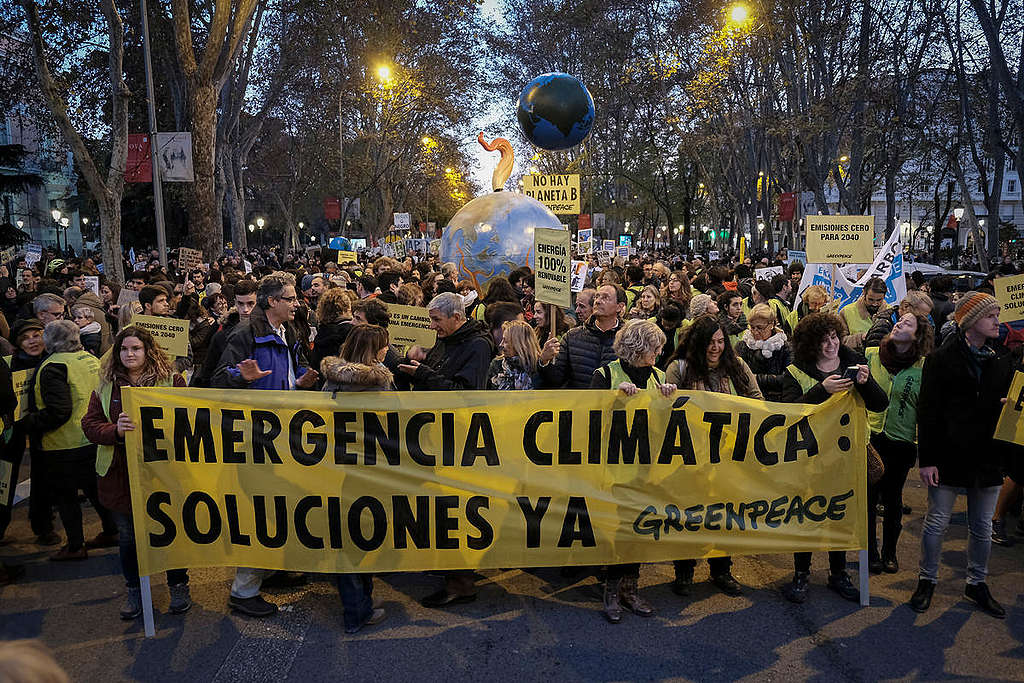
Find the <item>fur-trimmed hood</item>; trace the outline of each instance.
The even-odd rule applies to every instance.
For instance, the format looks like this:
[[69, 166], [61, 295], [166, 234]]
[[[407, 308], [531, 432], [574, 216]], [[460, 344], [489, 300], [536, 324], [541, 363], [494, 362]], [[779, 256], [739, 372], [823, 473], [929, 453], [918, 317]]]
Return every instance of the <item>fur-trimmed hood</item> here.
[[387, 390], [391, 388], [393, 383], [393, 373], [382, 364], [368, 365], [347, 362], [336, 356], [327, 356], [321, 363], [321, 371], [327, 381], [325, 389], [354, 391], [363, 390]]

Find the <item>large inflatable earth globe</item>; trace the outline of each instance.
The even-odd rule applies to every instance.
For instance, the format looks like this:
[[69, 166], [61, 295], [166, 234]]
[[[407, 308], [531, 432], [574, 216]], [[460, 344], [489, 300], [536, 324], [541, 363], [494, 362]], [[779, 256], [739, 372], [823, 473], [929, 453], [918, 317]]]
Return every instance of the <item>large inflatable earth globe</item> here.
[[545, 73], [531, 80], [523, 89], [518, 99], [517, 118], [523, 134], [536, 146], [546, 150], [561, 150], [577, 145], [585, 139], [592, 130], [595, 114], [594, 100], [586, 88], [576, 77], [563, 73]]
[[564, 229], [560, 219], [540, 202], [523, 194], [507, 192], [494, 192], [475, 198], [462, 207], [443, 230], [440, 249], [441, 260], [457, 264], [460, 279], [471, 280], [480, 292], [486, 291], [486, 284], [497, 275], [508, 276], [511, 271], [523, 265], [533, 266], [534, 228]]

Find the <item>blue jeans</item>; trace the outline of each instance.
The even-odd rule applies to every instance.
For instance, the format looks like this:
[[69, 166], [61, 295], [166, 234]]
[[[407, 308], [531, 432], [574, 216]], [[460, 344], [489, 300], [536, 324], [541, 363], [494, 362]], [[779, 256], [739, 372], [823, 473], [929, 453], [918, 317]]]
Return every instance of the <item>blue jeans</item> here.
[[[140, 582], [133, 520], [130, 514], [125, 514], [115, 511], [111, 511], [118, 528], [119, 550], [122, 572], [128, 588], [139, 588]], [[173, 569], [166, 572], [168, 586], [180, 585], [189, 583], [187, 569]]]
[[337, 574], [335, 578], [344, 611], [343, 619], [345, 628], [356, 628], [363, 624], [373, 612], [372, 595], [372, 574]]
[[922, 548], [918, 578], [937, 583], [943, 536], [949, 523], [956, 498], [960, 493], [966, 493], [969, 533], [967, 551], [968, 560], [967, 584], [976, 584], [985, 582], [987, 575], [987, 565], [991, 550], [991, 521], [1001, 487], [961, 488], [941, 485], [928, 488], [929, 507], [925, 517], [922, 532]]

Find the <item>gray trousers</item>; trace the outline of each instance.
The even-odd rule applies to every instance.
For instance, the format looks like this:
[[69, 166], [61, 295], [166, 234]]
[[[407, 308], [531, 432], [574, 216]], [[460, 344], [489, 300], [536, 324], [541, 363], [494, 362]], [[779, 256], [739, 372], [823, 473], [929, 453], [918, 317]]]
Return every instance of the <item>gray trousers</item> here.
[[937, 583], [943, 537], [950, 521], [953, 507], [959, 493], [966, 493], [969, 531], [967, 551], [967, 584], [976, 584], [985, 582], [987, 575], [987, 566], [991, 550], [991, 521], [1001, 487], [962, 488], [941, 485], [928, 488], [929, 507], [923, 523], [919, 578]]

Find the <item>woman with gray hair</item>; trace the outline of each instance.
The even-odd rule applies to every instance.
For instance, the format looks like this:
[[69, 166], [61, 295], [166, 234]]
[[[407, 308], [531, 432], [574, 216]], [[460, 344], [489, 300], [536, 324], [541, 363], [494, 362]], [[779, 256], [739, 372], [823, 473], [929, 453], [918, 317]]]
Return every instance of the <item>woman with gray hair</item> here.
[[[110, 512], [99, 503], [96, 473], [96, 446], [86, 438], [81, 426], [92, 393], [99, 384], [100, 366], [97, 358], [83, 349], [80, 339], [78, 326], [70, 320], [55, 320], [45, 326], [43, 340], [48, 355], [38, 367], [28, 393], [28, 404], [24, 415], [17, 423], [19, 428], [29, 435], [33, 466], [43, 468], [67, 536], [67, 544], [50, 560], [59, 561], [87, 559], [87, 547], [111, 547], [117, 545], [117, 526]], [[78, 499], [78, 489], [84, 491], [102, 521], [104, 531], [86, 544], [83, 533], [82, 514]]]
[[[613, 349], [618, 359], [598, 368], [594, 373], [591, 384], [591, 389], [617, 389], [629, 396], [635, 395], [641, 388], [657, 390], [667, 397], [676, 392], [676, 386], [665, 382], [664, 372], [655, 367], [655, 363], [666, 341], [666, 336], [656, 323], [648, 320], [630, 320], [617, 332], [613, 344]], [[604, 616], [613, 624], [621, 620], [623, 606], [639, 616], [650, 617], [655, 611], [638, 593], [639, 563], [608, 566], [603, 597]]]

